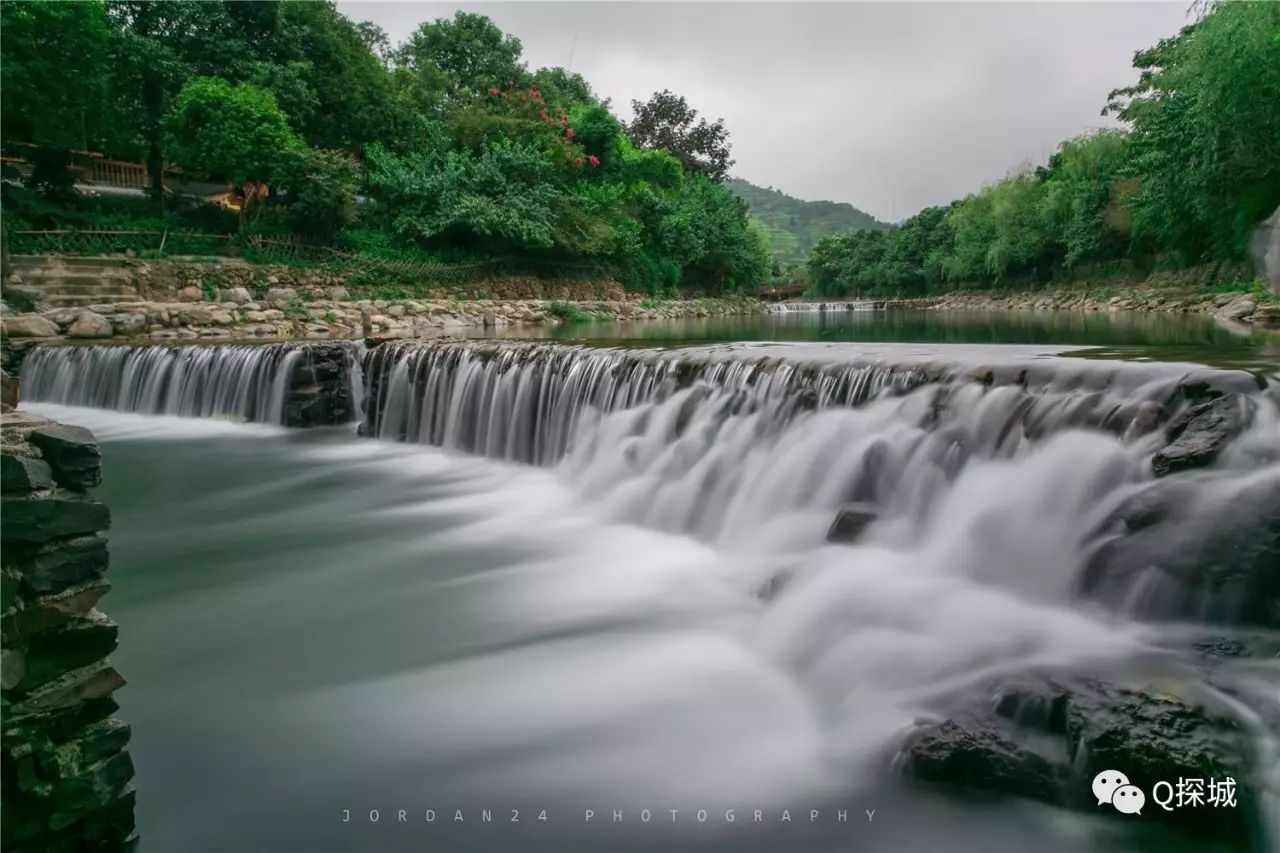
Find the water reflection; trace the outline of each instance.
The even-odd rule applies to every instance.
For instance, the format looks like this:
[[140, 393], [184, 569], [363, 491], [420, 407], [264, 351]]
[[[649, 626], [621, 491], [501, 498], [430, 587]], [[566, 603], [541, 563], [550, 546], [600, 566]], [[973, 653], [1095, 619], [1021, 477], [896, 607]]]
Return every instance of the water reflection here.
[[1225, 367], [1256, 369], [1280, 365], [1280, 334], [1237, 324], [1228, 326], [1206, 316], [1136, 312], [1109, 313], [1056, 311], [1046, 312], [892, 310], [877, 312], [822, 312], [680, 319], [667, 321], [573, 323], [551, 327], [508, 327], [470, 330], [470, 337], [536, 338], [621, 345], [687, 344], [769, 340], [786, 341], [1074, 345], [1105, 348], [1107, 357], [1132, 359], [1143, 358], [1196, 362]]

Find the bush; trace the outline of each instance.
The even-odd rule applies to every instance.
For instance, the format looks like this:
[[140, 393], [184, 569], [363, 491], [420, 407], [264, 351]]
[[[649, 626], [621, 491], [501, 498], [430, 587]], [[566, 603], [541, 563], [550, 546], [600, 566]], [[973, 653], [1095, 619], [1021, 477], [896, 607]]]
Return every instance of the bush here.
[[284, 196], [286, 223], [292, 232], [315, 240], [331, 241], [356, 219], [357, 165], [353, 159], [341, 152], [312, 149], [296, 149], [285, 152], [281, 160], [278, 185]]

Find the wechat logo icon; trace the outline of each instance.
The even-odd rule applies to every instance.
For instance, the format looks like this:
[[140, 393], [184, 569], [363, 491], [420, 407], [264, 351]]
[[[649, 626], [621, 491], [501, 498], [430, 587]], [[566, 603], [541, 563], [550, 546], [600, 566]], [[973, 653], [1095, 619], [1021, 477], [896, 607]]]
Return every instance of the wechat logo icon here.
[[1141, 814], [1141, 810], [1145, 804], [1145, 794], [1140, 788], [1131, 784], [1125, 774], [1114, 770], [1104, 770], [1096, 775], [1092, 783], [1092, 790], [1098, 805], [1111, 804], [1119, 811], [1126, 814]]

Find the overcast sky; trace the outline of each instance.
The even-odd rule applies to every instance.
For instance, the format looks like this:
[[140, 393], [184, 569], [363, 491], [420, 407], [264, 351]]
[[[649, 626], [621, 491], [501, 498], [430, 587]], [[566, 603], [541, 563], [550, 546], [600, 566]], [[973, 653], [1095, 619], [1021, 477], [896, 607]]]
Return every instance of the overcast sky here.
[[1098, 115], [1110, 90], [1136, 80], [1131, 55], [1185, 25], [1189, 3], [972, 3], [748, 4], [503, 2], [458, 4], [348, 0], [337, 5], [350, 19], [375, 21], [398, 43], [424, 21], [452, 15], [458, 8], [481, 12], [522, 41], [529, 67], [571, 64], [627, 120], [631, 101], [669, 87], [707, 117], [724, 117], [733, 144], [734, 175], [802, 198], [846, 201], [881, 218], [898, 221], [924, 207], [958, 198], [1030, 161], [1042, 162], [1062, 139], [1113, 122]]

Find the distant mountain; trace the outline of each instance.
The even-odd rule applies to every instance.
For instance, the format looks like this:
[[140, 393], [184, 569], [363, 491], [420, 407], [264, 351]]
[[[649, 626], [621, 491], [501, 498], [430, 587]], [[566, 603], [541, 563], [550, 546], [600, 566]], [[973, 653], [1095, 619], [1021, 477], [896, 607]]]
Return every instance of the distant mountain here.
[[752, 216], [767, 234], [776, 260], [783, 265], [801, 264], [806, 261], [814, 244], [824, 235], [869, 229], [886, 230], [891, 226], [848, 204], [826, 201], [804, 201], [770, 188], [763, 188], [737, 178], [728, 181], [729, 190], [749, 204]]

